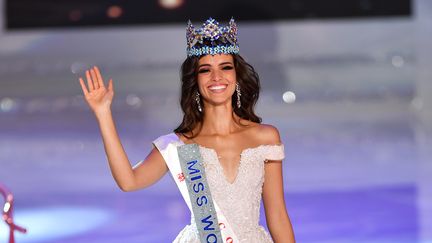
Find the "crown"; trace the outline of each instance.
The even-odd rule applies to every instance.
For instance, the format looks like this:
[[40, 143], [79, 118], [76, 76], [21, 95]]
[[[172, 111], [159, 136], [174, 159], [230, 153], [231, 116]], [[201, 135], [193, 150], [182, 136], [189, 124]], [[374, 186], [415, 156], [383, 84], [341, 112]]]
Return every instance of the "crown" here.
[[187, 54], [189, 57], [194, 56], [198, 56], [210, 54], [212, 55], [219, 54], [237, 54], [239, 51], [239, 47], [237, 43], [237, 26], [233, 18], [231, 18], [227, 26], [222, 26], [214, 19], [210, 17], [209, 19], [204, 22], [201, 28], [195, 29], [190, 20], [188, 21], [188, 25], [186, 29], [187, 49]]

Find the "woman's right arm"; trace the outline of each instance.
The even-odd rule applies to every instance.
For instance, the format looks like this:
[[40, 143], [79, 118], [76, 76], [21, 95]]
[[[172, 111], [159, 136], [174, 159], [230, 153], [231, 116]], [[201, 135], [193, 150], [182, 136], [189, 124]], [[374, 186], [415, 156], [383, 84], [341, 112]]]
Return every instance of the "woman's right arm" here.
[[102, 137], [105, 151], [111, 172], [118, 186], [124, 191], [132, 191], [149, 186], [161, 178], [168, 170], [163, 158], [157, 149], [154, 147], [145, 160], [133, 167], [131, 165], [122, 145], [115, 126], [110, 107], [114, 96], [113, 80], [109, 81], [108, 88], [105, 88], [102, 77], [98, 68], [94, 67], [86, 72], [88, 90], [82, 78], [79, 79], [86, 101], [96, 116]]

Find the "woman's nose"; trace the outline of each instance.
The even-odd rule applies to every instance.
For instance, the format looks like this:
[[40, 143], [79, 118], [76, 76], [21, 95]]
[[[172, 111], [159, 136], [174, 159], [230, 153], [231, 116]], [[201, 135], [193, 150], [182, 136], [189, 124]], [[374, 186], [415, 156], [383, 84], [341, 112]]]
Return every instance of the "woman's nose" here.
[[216, 70], [212, 72], [212, 81], [220, 81], [222, 78], [222, 73], [218, 70]]

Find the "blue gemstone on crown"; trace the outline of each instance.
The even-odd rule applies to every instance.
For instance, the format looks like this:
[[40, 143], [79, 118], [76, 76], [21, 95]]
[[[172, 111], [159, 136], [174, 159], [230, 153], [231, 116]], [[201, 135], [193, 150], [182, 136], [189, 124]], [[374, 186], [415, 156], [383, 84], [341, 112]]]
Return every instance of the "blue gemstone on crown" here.
[[239, 51], [239, 47], [237, 41], [237, 25], [232, 17], [227, 26], [221, 26], [214, 18], [210, 18], [204, 22], [201, 28], [197, 29], [192, 25], [191, 21], [188, 21], [188, 25], [186, 29], [187, 51], [187, 56], [198, 56], [212, 54], [210, 55], [223, 54], [237, 54]]

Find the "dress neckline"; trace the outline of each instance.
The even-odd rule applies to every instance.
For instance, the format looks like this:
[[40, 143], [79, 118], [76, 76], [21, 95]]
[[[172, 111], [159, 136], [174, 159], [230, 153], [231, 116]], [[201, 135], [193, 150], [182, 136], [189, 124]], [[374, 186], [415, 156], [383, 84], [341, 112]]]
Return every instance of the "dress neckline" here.
[[179, 136], [175, 133], [173, 133], [178, 139], [178, 140], [182, 145], [191, 144], [195, 144], [201, 149], [207, 150], [212, 152], [219, 168], [221, 170], [224, 180], [227, 184], [231, 186], [235, 185], [238, 180], [239, 175], [241, 171], [240, 169], [241, 169], [243, 159], [246, 152], [256, 150], [266, 146], [283, 146], [283, 144], [264, 144], [258, 145], [254, 147], [248, 147], [242, 150], [239, 154], [240, 158], [237, 164], [236, 173], [233, 181], [231, 182], [228, 180], [226, 175], [225, 170], [220, 162], [218, 153], [217, 152], [214, 148], [207, 147], [199, 144], [197, 143], [187, 143], [183, 142]]

